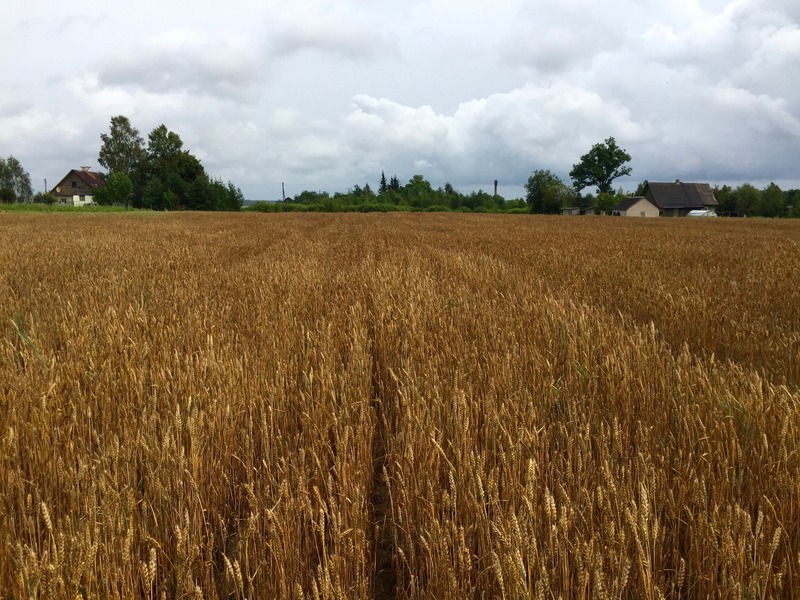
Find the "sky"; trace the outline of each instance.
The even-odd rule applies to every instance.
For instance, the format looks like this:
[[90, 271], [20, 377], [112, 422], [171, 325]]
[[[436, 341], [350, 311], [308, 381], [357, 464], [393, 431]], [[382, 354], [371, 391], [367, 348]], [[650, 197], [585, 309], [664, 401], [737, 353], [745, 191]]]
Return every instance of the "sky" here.
[[357, 184], [377, 188], [382, 170], [404, 183], [419, 173], [436, 187], [449, 183], [464, 193], [499, 185], [499, 193], [508, 199], [524, 196], [524, 184], [535, 169], [549, 169], [569, 183], [569, 171], [592, 146], [612, 136], [631, 156], [632, 174], [614, 183], [630, 192], [643, 180], [766, 185], [773, 181], [784, 189], [800, 188], [800, 3], [796, 0], [394, 0], [268, 0], [186, 1], [6, 0], [0, 28], [0, 157], [15, 156], [30, 174], [35, 192], [53, 185], [71, 169], [87, 165], [98, 171], [100, 140], [115, 115], [125, 115], [144, 137], [161, 123], [177, 134], [213, 177], [235, 183], [248, 199], [277, 199], [306, 190], [345, 191]]

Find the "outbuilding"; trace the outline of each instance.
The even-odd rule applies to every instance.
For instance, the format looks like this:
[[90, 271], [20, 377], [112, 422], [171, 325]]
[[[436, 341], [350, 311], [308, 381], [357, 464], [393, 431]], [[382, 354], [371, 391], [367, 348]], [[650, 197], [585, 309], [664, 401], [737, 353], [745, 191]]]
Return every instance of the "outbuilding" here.
[[612, 216], [638, 217], [659, 217], [659, 209], [646, 198], [642, 196], [634, 196], [625, 199], [613, 208]]

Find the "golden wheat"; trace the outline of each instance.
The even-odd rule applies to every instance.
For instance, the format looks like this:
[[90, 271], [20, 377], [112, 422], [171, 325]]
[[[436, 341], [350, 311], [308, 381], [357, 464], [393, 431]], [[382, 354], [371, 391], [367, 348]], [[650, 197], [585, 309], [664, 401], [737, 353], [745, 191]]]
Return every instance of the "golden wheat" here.
[[498, 215], [281, 215], [142, 214], [72, 215], [3, 214], [0, 222], [0, 598], [565, 598], [796, 597], [800, 594], [800, 279], [800, 225], [790, 222], [578, 219]]

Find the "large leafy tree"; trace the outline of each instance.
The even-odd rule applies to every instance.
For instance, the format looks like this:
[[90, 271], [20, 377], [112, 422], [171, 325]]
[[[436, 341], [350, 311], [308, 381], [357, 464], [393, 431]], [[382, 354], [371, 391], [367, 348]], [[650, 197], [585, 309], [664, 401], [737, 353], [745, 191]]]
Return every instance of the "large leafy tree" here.
[[15, 157], [12, 155], [5, 159], [0, 158], [0, 191], [0, 199], [5, 202], [21, 201], [24, 202], [29, 200], [32, 196], [32, 189], [30, 176]]
[[175, 133], [167, 129], [165, 125], [161, 124], [150, 132], [148, 136], [147, 156], [152, 168], [161, 169], [168, 168], [177, 158], [182, 151], [183, 143], [179, 136]]
[[715, 186], [713, 190], [714, 196], [718, 203], [716, 210], [717, 214], [725, 216], [730, 214], [736, 212], [736, 201], [731, 187], [727, 185], [720, 186]]
[[745, 183], [734, 190], [733, 195], [737, 212], [739, 216], [757, 216], [761, 213], [762, 203], [762, 192], [749, 183]]
[[430, 205], [433, 194], [433, 190], [431, 185], [421, 174], [415, 174], [403, 188], [401, 192], [410, 206], [415, 207], [424, 207]]
[[525, 186], [527, 192], [526, 201], [532, 213], [554, 214], [559, 213], [562, 207], [571, 203], [576, 199], [574, 191], [563, 183], [561, 179], [549, 170], [537, 170], [532, 173]]
[[800, 190], [792, 189], [784, 192], [784, 198], [786, 215], [793, 218], [800, 218]]
[[570, 173], [575, 189], [579, 191], [587, 187], [596, 186], [599, 193], [613, 193], [612, 185], [615, 178], [631, 174], [631, 167], [626, 165], [632, 158], [624, 149], [619, 147], [613, 137], [609, 137], [602, 143], [595, 144], [587, 154], [583, 155], [578, 163], [574, 165]]
[[137, 129], [133, 127], [127, 117], [120, 115], [111, 118], [109, 133], [101, 135], [101, 147], [97, 161], [112, 174], [118, 172], [123, 173], [131, 178], [136, 170], [145, 158], [144, 142]]
[[106, 182], [106, 185], [95, 192], [94, 201], [100, 205], [116, 205], [129, 206], [133, 195], [133, 184], [128, 175], [120, 171], [116, 171], [111, 173]]
[[211, 196], [207, 189], [195, 183], [198, 177], [207, 183], [205, 172], [199, 160], [188, 152], [183, 150], [183, 142], [177, 133], [171, 131], [163, 124], [152, 130], [148, 136], [148, 142], [146, 154], [147, 166], [147, 182], [143, 191], [142, 206], [158, 210], [167, 210], [187, 208], [194, 209], [209, 209], [214, 207], [208, 205], [212, 203]]
[[785, 200], [783, 192], [778, 185], [772, 182], [763, 190], [762, 195], [761, 211], [763, 216], [770, 217], [780, 217], [784, 215], [785, 205]]

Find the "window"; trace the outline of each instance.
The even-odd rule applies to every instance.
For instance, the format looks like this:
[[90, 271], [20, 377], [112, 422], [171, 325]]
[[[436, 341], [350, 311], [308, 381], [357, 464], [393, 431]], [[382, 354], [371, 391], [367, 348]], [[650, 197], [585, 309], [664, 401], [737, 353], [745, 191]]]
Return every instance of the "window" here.
[[646, 216], [645, 212], [641, 212], [640, 215], [641, 217], [645, 217]]
[[77, 187], [77, 183], [76, 181], [72, 181], [71, 183], [71, 187], [75, 188]]

